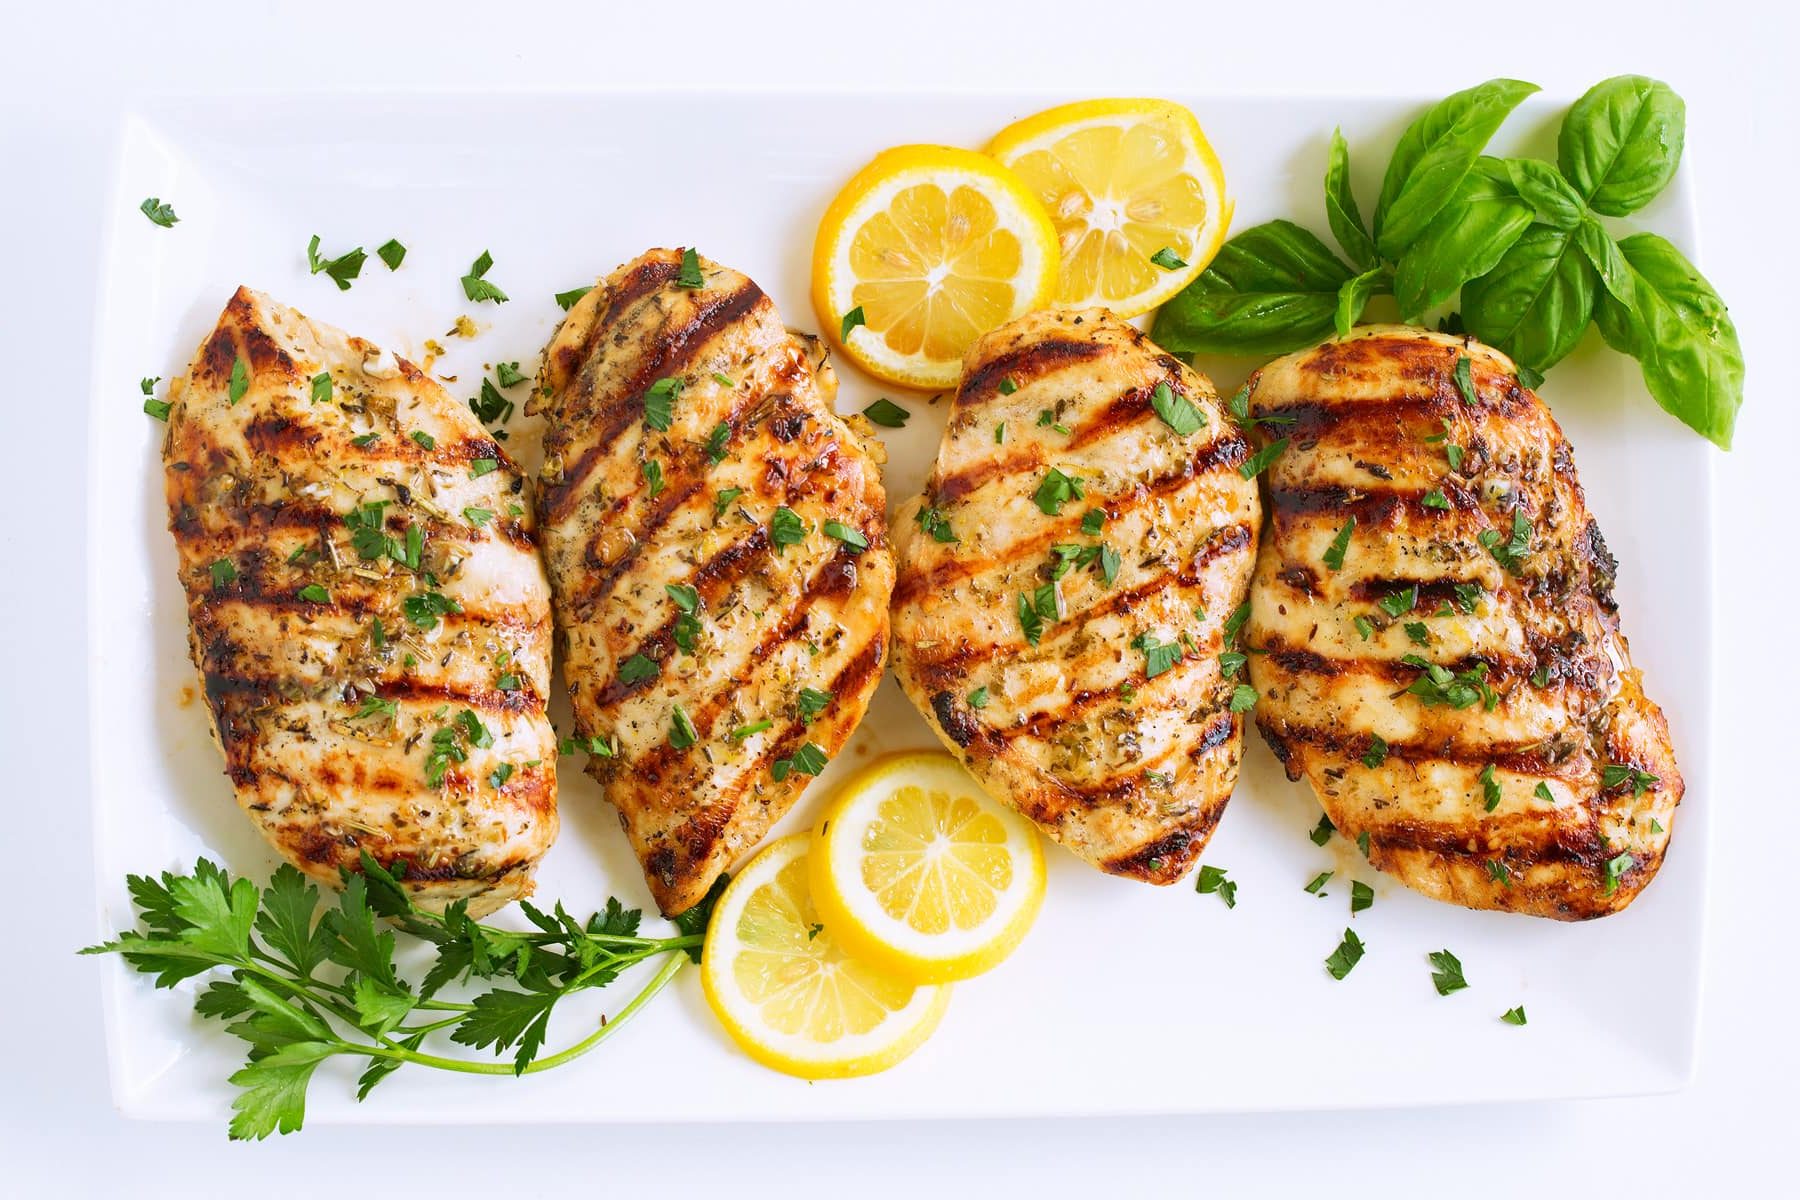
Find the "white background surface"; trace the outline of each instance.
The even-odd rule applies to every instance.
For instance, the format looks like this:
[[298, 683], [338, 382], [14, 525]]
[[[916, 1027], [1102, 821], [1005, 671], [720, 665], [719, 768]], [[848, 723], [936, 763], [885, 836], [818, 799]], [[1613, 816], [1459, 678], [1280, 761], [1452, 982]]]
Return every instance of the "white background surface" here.
[[[1792, 385], [1779, 372], [1794, 279], [1795, 21], [1720, 2], [1691, 14], [1636, 4], [1626, 24], [1573, 5], [1458, 6], [1430, 13], [1287, 4], [1211, 13], [1202, 5], [1031, 5], [1021, 18], [911, 0], [903, 5], [653, 8], [434, 5], [392, 16], [369, 5], [62, 6], [9, 17], [9, 69], [0, 84], [0, 224], [8, 238], [3, 357], [11, 385], [13, 518], [0, 527], [0, 602], [14, 636], [0, 728], [6, 767], [13, 927], [0, 1122], [6, 1184], [24, 1195], [100, 1192], [281, 1195], [366, 1186], [530, 1193], [733, 1190], [759, 1195], [784, 1167], [784, 1194], [886, 1194], [930, 1176], [954, 1194], [1220, 1190], [1229, 1195], [1456, 1193], [1789, 1189], [1781, 1160], [1796, 1130], [1795, 938], [1786, 832], [1794, 822], [1788, 611], [1793, 602]], [[829, 1127], [436, 1130], [316, 1128], [280, 1143], [230, 1147], [218, 1125], [143, 1125], [120, 1120], [107, 1099], [95, 971], [67, 952], [95, 935], [85, 763], [81, 465], [100, 221], [110, 182], [119, 98], [148, 87], [229, 92], [305, 88], [918, 87], [1153, 92], [1439, 94], [1503, 72], [1570, 94], [1619, 70], [1660, 75], [1686, 96], [1702, 233], [1697, 259], [1734, 307], [1752, 378], [1737, 451], [1716, 463], [1718, 539], [1714, 857], [1698, 1080], [1684, 1093], [1646, 1099], [1420, 1111], [1065, 1123], [969, 1122]], [[507, 162], [497, 146], [495, 168], [526, 186], [555, 187], [554, 163]]]

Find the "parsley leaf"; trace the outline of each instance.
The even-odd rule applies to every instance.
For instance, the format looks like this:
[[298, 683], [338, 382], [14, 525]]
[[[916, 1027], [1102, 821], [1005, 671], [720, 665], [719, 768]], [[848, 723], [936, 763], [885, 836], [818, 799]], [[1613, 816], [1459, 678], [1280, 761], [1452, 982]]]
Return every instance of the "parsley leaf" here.
[[471, 479], [480, 478], [498, 469], [499, 463], [498, 458], [485, 457], [469, 460], [469, 475]]
[[717, 490], [715, 495], [714, 510], [715, 521], [722, 517], [724, 513], [736, 499], [744, 494], [745, 489], [738, 487]]
[[1150, 256], [1150, 262], [1163, 269], [1171, 271], [1185, 269], [1189, 264], [1177, 255], [1171, 247], [1165, 246]]
[[1471, 373], [1472, 364], [1468, 355], [1460, 355], [1455, 365], [1453, 373], [1454, 380], [1466, 404], [1475, 408], [1479, 403]]
[[1356, 526], [1356, 517], [1352, 514], [1338, 531], [1322, 557], [1325, 566], [1334, 572], [1342, 569], [1346, 553]]
[[1317, 846], [1322, 847], [1326, 845], [1335, 831], [1335, 827], [1328, 815], [1322, 814], [1318, 823], [1308, 835], [1310, 840]]
[[827, 709], [834, 699], [834, 694], [829, 691], [804, 687], [799, 690], [797, 698], [797, 706], [804, 724], [810, 725]]
[[1428, 954], [1428, 959], [1434, 969], [1432, 981], [1439, 995], [1444, 996], [1468, 987], [1461, 963], [1453, 953], [1445, 949]]
[[1493, 763], [1485, 765], [1478, 778], [1483, 790], [1485, 811], [1492, 812], [1496, 810], [1502, 798], [1502, 790], [1495, 776], [1496, 767]]
[[1237, 884], [1227, 878], [1228, 873], [1226, 869], [1206, 864], [1201, 864], [1196, 880], [1196, 892], [1203, 895], [1216, 893], [1228, 908], [1235, 908]]
[[968, 693], [966, 700], [970, 707], [978, 710], [986, 707], [989, 702], [989, 690], [985, 685], [975, 689]]
[[826, 535], [840, 541], [858, 553], [868, 548], [869, 542], [866, 536], [859, 530], [833, 518], [823, 523], [823, 531]]
[[802, 745], [790, 758], [776, 759], [771, 766], [771, 777], [778, 782], [783, 781], [792, 771], [814, 777], [823, 771], [829, 760], [823, 749], [810, 741]]
[[915, 517], [915, 522], [923, 531], [933, 537], [936, 542], [947, 544], [957, 543], [959, 539], [952, 530], [949, 520], [940, 510], [933, 506], [921, 506]]
[[1082, 533], [1089, 536], [1097, 536], [1102, 532], [1106, 519], [1106, 514], [1103, 509], [1095, 508], [1088, 511], [1083, 517], [1081, 524]]
[[1351, 883], [1350, 908], [1352, 915], [1372, 907], [1374, 896], [1372, 887], [1361, 880], [1356, 880]]
[[1482, 530], [1477, 536], [1478, 543], [1509, 573], [1519, 574], [1526, 558], [1531, 552], [1531, 526], [1522, 512], [1515, 509], [1512, 515], [1510, 537], [1503, 542], [1501, 532], [1493, 529]]
[[1131, 643], [1132, 648], [1140, 650], [1145, 656], [1145, 679], [1153, 679], [1173, 668], [1184, 654], [1180, 644], [1159, 642], [1154, 633], [1146, 631], [1138, 635]]
[[313, 235], [307, 249], [309, 273], [317, 274], [322, 271], [337, 284], [340, 290], [349, 290], [352, 281], [358, 277], [367, 257], [363, 249], [358, 247], [335, 258], [327, 259], [319, 254], [320, 237]]
[[1370, 744], [1360, 760], [1367, 768], [1376, 769], [1384, 765], [1389, 749], [1388, 743], [1379, 735], [1371, 735]]
[[467, 299], [472, 302], [491, 301], [497, 304], [506, 302], [510, 299], [502, 290], [484, 278], [493, 263], [492, 257], [485, 249], [460, 281]]
[[329, 403], [333, 396], [333, 378], [327, 369], [312, 377], [310, 384], [310, 403]]
[[247, 363], [243, 357], [240, 355], [235, 357], [227, 388], [228, 406], [235, 406], [247, 392], [249, 383]]
[[1523, 1026], [1527, 1024], [1527, 1019], [1524, 1007], [1520, 1005], [1510, 1009], [1503, 1013], [1500, 1019], [1505, 1023], [1516, 1026]]
[[1333, 978], [1340, 981], [1346, 977], [1362, 958], [1365, 952], [1365, 945], [1352, 929], [1346, 928], [1342, 940], [1339, 945], [1325, 961], [1326, 968]]
[[715, 465], [724, 461], [728, 454], [728, 446], [731, 434], [731, 426], [726, 422], [720, 421], [708, 435], [705, 449], [709, 460]]
[[635, 653], [624, 660], [619, 668], [618, 679], [620, 684], [628, 686], [640, 682], [657, 678], [660, 673], [660, 666], [656, 661], [641, 653]]
[[331, 603], [332, 599], [326, 588], [318, 584], [309, 584], [298, 589], [296, 593], [297, 598], [305, 602], [322, 604]]
[[209, 571], [213, 591], [218, 591], [236, 581], [238, 574], [234, 564], [230, 559], [219, 559], [210, 564]]
[[841, 319], [840, 328], [840, 341], [847, 342], [852, 331], [857, 327], [866, 325], [866, 319], [863, 308], [859, 305], [846, 312]]
[[769, 523], [771, 545], [778, 555], [783, 553], [786, 546], [799, 544], [805, 541], [809, 531], [807, 524], [795, 511], [788, 507], [782, 506], [776, 509]]
[[1651, 786], [1660, 783], [1659, 777], [1630, 764], [1608, 763], [1602, 768], [1602, 789], [1609, 791], [1629, 785], [1634, 798], [1641, 798]]
[[170, 228], [180, 220], [172, 206], [163, 202], [157, 197], [146, 198], [138, 208], [153, 224], [165, 228]]
[[1081, 499], [1084, 494], [1082, 485], [1078, 479], [1065, 474], [1059, 469], [1052, 467], [1047, 472], [1033, 496], [1033, 500], [1045, 515], [1054, 516], [1058, 515], [1063, 504], [1072, 499]]
[[1391, 618], [1396, 618], [1413, 610], [1416, 606], [1419, 594], [1419, 586], [1415, 583], [1409, 587], [1400, 589], [1390, 593], [1379, 601], [1379, 608]]
[[673, 403], [685, 388], [685, 381], [678, 377], [665, 377], [655, 381], [644, 394], [644, 422], [647, 427], [662, 432], [668, 431], [672, 424]]
[[1174, 392], [1167, 382], [1159, 382], [1153, 391], [1151, 405], [1157, 416], [1178, 435], [1185, 437], [1191, 435], [1207, 424], [1205, 414], [1185, 396]]
[[593, 290], [593, 284], [563, 292], [556, 293], [554, 299], [558, 306], [565, 312], [569, 311], [581, 298]]
[[1606, 861], [1604, 871], [1604, 880], [1603, 895], [1612, 895], [1616, 890], [1620, 880], [1636, 863], [1634, 858], [1628, 851]]
[[668, 739], [670, 747], [676, 750], [686, 749], [694, 745], [698, 739], [698, 734], [692, 722], [681, 705], [677, 702], [673, 707]]
[[1319, 873], [1307, 884], [1303, 890], [1320, 898], [1324, 898], [1328, 894], [1324, 890], [1325, 885], [1333, 875], [1333, 871], [1326, 870]]
[[908, 410], [885, 398], [879, 398], [862, 410], [862, 414], [873, 423], [887, 428], [901, 428], [905, 426], [911, 415]]
[[641, 473], [647, 484], [647, 497], [653, 499], [658, 496], [665, 487], [663, 470], [660, 462], [654, 459], [648, 459], [641, 464]]
[[1266, 445], [1238, 468], [1241, 477], [1247, 480], [1253, 479], [1273, 463], [1285, 451], [1291, 440], [1286, 436]]
[[399, 268], [407, 252], [407, 248], [396, 239], [391, 238], [378, 248], [376, 253], [383, 262], [391, 271]]
[[1232, 713], [1240, 714], [1252, 710], [1260, 697], [1254, 688], [1246, 684], [1238, 684], [1233, 689], [1229, 703], [1229, 708]]
[[699, 264], [697, 251], [691, 247], [682, 249], [680, 265], [674, 284], [678, 289], [695, 290], [702, 289], [705, 285]]
[[402, 602], [402, 611], [410, 623], [422, 631], [428, 631], [438, 626], [440, 617], [461, 612], [460, 605], [454, 600], [434, 591], [425, 591], [405, 598]]

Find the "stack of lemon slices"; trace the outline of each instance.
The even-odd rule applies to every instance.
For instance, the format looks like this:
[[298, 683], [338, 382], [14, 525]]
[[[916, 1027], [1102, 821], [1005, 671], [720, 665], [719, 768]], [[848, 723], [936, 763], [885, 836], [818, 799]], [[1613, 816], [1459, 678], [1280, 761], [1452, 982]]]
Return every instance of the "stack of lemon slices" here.
[[1205, 269], [1225, 239], [1231, 212], [1220, 165], [1192, 112], [1168, 101], [1118, 98], [1065, 105], [1017, 122], [997, 135], [983, 154], [941, 146], [906, 146], [883, 152], [854, 177], [830, 205], [819, 227], [813, 258], [813, 298], [820, 320], [850, 358], [881, 380], [926, 391], [955, 386], [964, 354], [978, 336], [1043, 305], [1103, 306], [1128, 319], [1164, 303]]
[[870, 1074], [900, 1062], [929, 1036], [949, 1003], [950, 983], [992, 968], [1017, 946], [1036, 916], [1044, 894], [1044, 862], [1036, 830], [1029, 821], [985, 796], [953, 757], [940, 753], [907, 753], [879, 760], [841, 787], [814, 830], [777, 841], [759, 853], [727, 887], [713, 912], [703, 951], [702, 980], [706, 998], [730, 1035], [752, 1058], [779, 1070], [812, 1079]]

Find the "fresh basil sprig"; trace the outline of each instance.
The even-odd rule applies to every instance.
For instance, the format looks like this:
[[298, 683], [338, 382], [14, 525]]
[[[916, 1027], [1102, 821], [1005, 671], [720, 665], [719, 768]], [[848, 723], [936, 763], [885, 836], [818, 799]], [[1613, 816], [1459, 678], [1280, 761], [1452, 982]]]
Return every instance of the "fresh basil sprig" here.
[[1570, 108], [1560, 127], [1557, 162], [1484, 155], [1484, 147], [1508, 115], [1537, 88], [1529, 83], [1499, 78], [1455, 94], [1426, 110], [1402, 135], [1390, 159], [1371, 228], [1365, 224], [1350, 182], [1349, 149], [1339, 130], [1331, 137], [1324, 180], [1326, 219], [1343, 259], [1303, 227], [1281, 219], [1250, 228], [1228, 241], [1210, 267], [1158, 312], [1152, 336], [1175, 352], [1271, 357], [1350, 331], [1374, 295], [1392, 293], [1403, 320], [1424, 324], [1433, 311], [1457, 302], [1461, 310], [1437, 324], [1466, 331], [1511, 355], [1523, 379], [1538, 380], [1598, 322], [1607, 345], [1639, 359], [1649, 392], [1667, 412], [1726, 449], [1742, 398], [1743, 357], [1725, 305], [1697, 270], [1666, 240], [1644, 233], [1616, 241], [1601, 218], [1627, 216], [1647, 204], [1673, 179], [1684, 143], [1685, 105], [1665, 84], [1640, 76], [1620, 76], [1597, 84]]

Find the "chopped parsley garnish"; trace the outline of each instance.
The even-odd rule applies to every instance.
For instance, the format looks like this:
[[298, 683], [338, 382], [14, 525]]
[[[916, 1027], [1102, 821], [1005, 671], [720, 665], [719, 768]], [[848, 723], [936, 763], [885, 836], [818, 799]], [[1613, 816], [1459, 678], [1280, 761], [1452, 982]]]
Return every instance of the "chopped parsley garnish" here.
[[1421, 622], [1408, 622], [1403, 625], [1403, 629], [1410, 642], [1417, 645], [1425, 646], [1430, 644], [1430, 635], [1427, 626]]
[[161, 377], [147, 377], [140, 380], [140, 389], [145, 398], [143, 402], [143, 411], [154, 418], [166, 422], [171, 410], [171, 404], [166, 401], [159, 401], [154, 398], [154, 389]]
[[427, 451], [435, 450], [437, 444], [435, 439], [429, 434], [421, 430], [415, 430], [410, 435], [411, 439]]
[[1447, 949], [1428, 954], [1429, 961], [1434, 968], [1432, 981], [1439, 995], [1443, 996], [1468, 987], [1463, 971], [1462, 965], [1455, 955]]
[[1629, 764], [1609, 763], [1604, 766], [1602, 773], [1602, 786], [1606, 791], [1629, 785], [1634, 798], [1641, 798], [1650, 786], [1660, 782], [1659, 777]]
[[1374, 631], [1374, 624], [1365, 616], [1358, 615], [1353, 620], [1353, 624], [1361, 639], [1365, 641], [1370, 639]]
[[683, 248], [679, 269], [673, 286], [690, 291], [704, 288], [704, 279], [701, 273], [697, 251], [693, 247]]
[[1502, 798], [1502, 790], [1495, 776], [1496, 769], [1493, 763], [1485, 765], [1478, 778], [1483, 790], [1485, 812], [1492, 812], [1496, 810]]
[[499, 288], [484, 277], [493, 264], [492, 256], [485, 249], [473, 263], [468, 273], [461, 278], [461, 283], [467, 299], [476, 303], [486, 300], [497, 304], [506, 302], [510, 298]]
[[1159, 382], [1153, 391], [1151, 403], [1156, 415], [1177, 434], [1184, 437], [1192, 435], [1208, 423], [1204, 413], [1185, 396], [1174, 392], [1167, 382]]
[[581, 298], [593, 290], [593, 285], [590, 285], [555, 294], [554, 298], [559, 308], [566, 312], [570, 310]]
[[678, 377], [665, 377], [655, 381], [644, 394], [644, 422], [647, 427], [662, 432], [668, 431], [672, 422], [673, 404], [685, 386], [685, 381]]
[[809, 531], [805, 521], [794, 511], [784, 505], [776, 509], [770, 520], [770, 541], [777, 554], [783, 553], [786, 546], [800, 544], [805, 540]]
[[866, 319], [863, 308], [859, 305], [853, 308], [844, 314], [840, 323], [840, 341], [847, 341], [853, 329], [866, 325]]
[[1102, 509], [1096, 508], [1088, 511], [1083, 517], [1081, 524], [1081, 532], [1089, 536], [1097, 536], [1102, 532], [1106, 519], [1106, 514]]
[[1662, 834], [1666, 832], [1659, 820], [1653, 817], [1650, 822], [1651, 831], [1656, 834]]
[[228, 406], [233, 406], [241, 400], [248, 390], [248, 373], [247, 364], [242, 355], [235, 357], [227, 388]]
[[1381, 599], [1378, 604], [1382, 611], [1392, 618], [1396, 618], [1413, 610], [1416, 606], [1419, 594], [1419, 586], [1415, 583], [1409, 587], [1394, 591]]
[[659, 461], [650, 458], [641, 465], [641, 473], [647, 484], [647, 496], [653, 499], [661, 493], [664, 487], [663, 469]]
[[1006, 433], [1006, 426], [1004, 422], [996, 424], [994, 431], [994, 440], [996, 445], [1004, 444]]
[[741, 741], [757, 733], [763, 732], [773, 727], [773, 719], [765, 718], [755, 722], [734, 728], [728, 735], [731, 740]]
[[744, 494], [745, 489], [738, 487], [719, 489], [715, 494], [714, 509], [715, 520], [722, 517], [727, 508], [739, 497]]
[[1247, 662], [1247, 655], [1234, 651], [1222, 652], [1217, 658], [1222, 675], [1226, 677], [1235, 676]]
[[1196, 881], [1196, 890], [1198, 894], [1217, 894], [1228, 908], [1235, 908], [1237, 882], [1227, 879], [1227, 869], [1205, 864], [1201, 864]]
[[470, 410], [485, 424], [501, 424], [509, 420], [514, 410], [514, 403], [505, 397], [488, 379], [483, 378], [479, 396], [469, 401]]
[[1109, 587], [1115, 582], [1121, 565], [1121, 559], [1118, 553], [1108, 545], [1103, 544], [1098, 547], [1099, 552], [1098, 559], [1105, 584]]
[[326, 588], [318, 584], [310, 584], [300, 588], [296, 593], [297, 598], [305, 602], [322, 604], [331, 602], [331, 597]]
[[1338, 531], [1322, 557], [1325, 566], [1334, 572], [1342, 569], [1346, 553], [1356, 526], [1356, 517], [1352, 514]]
[[721, 372], [716, 371], [711, 373], [711, 379], [722, 387], [733, 390], [736, 386], [733, 380], [728, 376]]
[[238, 574], [233, 562], [228, 559], [219, 559], [210, 564], [209, 573], [213, 589], [218, 590], [236, 581]]
[[1630, 853], [1622, 853], [1605, 863], [1603, 895], [1612, 895], [1617, 889], [1618, 884], [1623, 875], [1635, 865], [1635, 860]]
[[1335, 827], [1328, 815], [1322, 814], [1318, 823], [1308, 835], [1310, 840], [1317, 846], [1322, 847], [1326, 845], [1335, 831]]
[[501, 789], [514, 773], [516, 768], [510, 763], [501, 763], [491, 772], [488, 778], [489, 785], [497, 790]]
[[1472, 378], [1470, 358], [1466, 355], [1460, 355], [1455, 365], [1453, 373], [1454, 380], [1465, 402], [1472, 407], [1478, 406], [1478, 400]]
[[1356, 880], [1351, 883], [1350, 908], [1352, 915], [1372, 907], [1374, 896], [1372, 887], [1361, 880]]
[[1408, 654], [1401, 661], [1424, 672], [1405, 690], [1427, 707], [1446, 706], [1462, 711], [1480, 701], [1488, 712], [1498, 704], [1498, 696], [1486, 682], [1487, 663], [1478, 663], [1467, 671], [1455, 673], [1440, 665], [1431, 663], [1416, 655]]
[[1542, 384], [1545, 377], [1541, 371], [1527, 366], [1519, 366], [1516, 370], [1516, 377], [1520, 385], [1528, 389], [1534, 390]]
[[496, 375], [500, 386], [504, 388], [510, 388], [526, 382], [528, 377], [519, 370], [519, 362], [500, 362], [495, 364]]
[[[1500, 1019], [1505, 1023], [1516, 1026], [1524, 1026], [1528, 1023], [1524, 1007], [1520, 1005], [1510, 1009], [1503, 1013]], [[1521, 379], [1526, 368], [1520, 368]], [[1541, 374], [1538, 379], [1541, 383]]]
[[880, 398], [863, 409], [862, 414], [873, 423], [887, 428], [903, 428], [910, 417], [910, 411], [885, 398]]
[[1452, 508], [1451, 503], [1442, 491], [1438, 489], [1434, 489], [1425, 493], [1421, 500], [1421, 504], [1427, 508], [1443, 510], [1448, 510]]
[[1252, 710], [1260, 697], [1254, 688], [1246, 684], [1239, 684], [1234, 687], [1229, 703], [1229, 708], [1232, 713], [1240, 714]]
[[1045, 515], [1055, 516], [1059, 514], [1062, 505], [1072, 499], [1081, 499], [1084, 494], [1082, 485], [1078, 479], [1065, 474], [1053, 466], [1047, 472], [1033, 496], [1033, 500]]
[[680, 750], [693, 746], [698, 740], [697, 730], [681, 705], [677, 702], [673, 707], [673, 711], [668, 738], [671, 749]]
[[476, 527], [481, 527], [494, 518], [494, 511], [484, 508], [471, 506], [463, 509], [462, 514], [469, 523]]
[[1359, 850], [1365, 859], [1368, 859], [1370, 855], [1370, 836], [1369, 831], [1365, 830], [1358, 834], [1355, 840]]
[[860, 530], [834, 519], [825, 521], [822, 528], [825, 534], [845, 544], [858, 553], [868, 548], [869, 544], [867, 537]]
[[986, 707], [989, 702], [989, 689], [985, 686], [981, 686], [968, 693], [966, 700], [970, 707], [978, 710]]
[[426, 591], [405, 598], [402, 603], [403, 613], [411, 624], [423, 631], [429, 631], [438, 625], [441, 616], [462, 612], [460, 605], [454, 600], [434, 591]]
[[1039, 644], [1046, 619], [1052, 621], [1057, 620], [1056, 586], [1052, 583], [1039, 586], [1032, 594], [1018, 593], [1016, 604], [1016, 612], [1027, 642], [1034, 646]]
[[1223, 629], [1223, 643], [1228, 646], [1236, 643], [1238, 637], [1249, 618], [1251, 610], [1249, 602], [1245, 601], [1236, 608], [1227, 619]]
[[1465, 456], [1465, 452], [1463, 447], [1454, 443], [1447, 443], [1445, 447], [1446, 457], [1451, 472], [1456, 473], [1461, 471]]
[[1496, 859], [1485, 860], [1485, 866], [1492, 882], [1499, 883], [1509, 890], [1513, 887], [1510, 870], [1502, 860]]
[[1541, 689], [1549, 687], [1550, 679], [1550, 669], [1547, 664], [1540, 666], [1531, 673], [1530, 680], [1533, 685]]
[[469, 470], [470, 478], [479, 478], [498, 469], [499, 463], [497, 458], [478, 458], [469, 461]]
[[353, 714], [352, 719], [361, 719], [377, 715], [392, 718], [397, 717], [398, 702], [375, 695], [369, 695], [364, 697], [358, 710]]
[[1533, 795], [1547, 803], [1552, 804], [1556, 803], [1554, 794], [1549, 787], [1546, 781], [1540, 780], [1533, 789]]
[[391, 238], [377, 249], [377, 255], [391, 271], [399, 268], [402, 263], [407, 252], [407, 248], [396, 239]]
[[1376, 769], [1383, 765], [1388, 755], [1389, 749], [1388, 743], [1379, 735], [1372, 735], [1370, 745], [1361, 757], [1361, 762], [1370, 769]]
[[1009, 376], [1001, 379], [996, 387], [1000, 395], [1010, 395], [1014, 393], [1018, 390], [1018, 384]]
[[155, 197], [146, 198], [138, 208], [152, 223], [160, 227], [169, 228], [180, 221], [172, 206]]
[[505, 672], [496, 677], [495, 689], [504, 692], [511, 692], [520, 690], [520, 683], [519, 676], [514, 672]]
[[1072, 432], [1069, 427], [1057, 421], [1055, 413], [1049, 409], [1044, 409], [1039, 412], [1037, 423], [1038, 427], [1050, 428], [1055, 432], [1067, 436]]
[[617, 747], [601, 736], [596, 735], [591, 737], [574, 736], [562, 739], [558, 745], [558, 754], [569, 755], [581, 751], [600, 757], [616, 757]]
[[350, 290], [352, 280], [358, 277], [367, 257], [362, 248], [358, 247], [333, 259], [326, 259], [319, 254], [320, 239], [318, 235], [312, 235], [307, 250], [309, 272], [316, 275], [322, 271], [337, 284], [340, 290]]
[[699, 595], [697, 589], [689, 585], [675, 584], [665, 584], [665, 591], [671, 600], [682, 612], [691, 613], [696, 611], [699, 605]]
[[705, 447], [708, 458], [715, 465], [723, 461], [728, 455], [728, 446], [732, 429], [727, 422], [721, 421], [710, 432]]
[[1319, 873], [1305, 886], [1304, 890], [1308, 893], [1323, 899], [1328, 894], [1324, 890], [1324, 886], [1333, 875], [1333, 871], [1326, 870]]
[[329, 403], [333, 396], [333, 378], [328, 370], [320, 372], [310, 379], [310, 401], [315, 404], [322, 403]]
[[960, 540], [952, 530], [948, 519], [938, 508], [931, 506], [923, 506], [916, 515], [915, 520], [921, 530], [933, 537], [937, 542], [947, 544], [956, 543]]
[[1163, 269], [1171, 271], [1185, 269], [1189, 264], [1177, 255], [1171, 247], [1165, 246], [1150, 256], [1150, 262]]
[[1365, 945], [1352, 929], [1347, 928], [1339, 945], [1325, 961], [1326, 969], [1334, 979], [1341, 981], [1346, 977], [1365, 954]]
[[1473, 583], [1458, 583], [1453, 585], [1456, 607], [1465, 614], [1473, 614], [1484, 593], [1480, 585]]
[[1182, 649], [1178, 643], [1160, 643], [1153, 633], [1146, 631], [1138, 635], [1131, 643], [1132, 648], [1140, 650], [1145, 656], [1145, 679], [1153, 679], [1173, 668], [1183, 655]]
[[797, 698], [797, 706], [804, 723], [810, 725], [827, 709], [834, 699], [833, 692], [804, 687], [799, 692]]
[[829, 760], [822, 748], [811, 742], [807, 742], [796, 751], [791, 758], [777, 759], [771, 764], [771, 775], [775, 781], [780, 782], [793, 772], [815, 777], [823, 771]]
[[1503, 536], [1500, 531], [1492, 529], [1483, 530], [1477, 536], [1477, 540], [1507, 572], [1518, 574], [1531, 550], [1530, 536], [1531, 528], [1523, 513], [1515, 508], [1512, 517], [1510, 537], [1503, 541]]
[[1239, 467], [1240, 476], [1247, 480], [1253, 479], [1268, 467], [1285, 451], [1291, 439], [1287, 437], [1283, 437], [1265, 446]]
[[660, 666], [656, 661], [641, 653], [636, 653], [625, 659], [619, 668], [618, 679], [622, 685], [631, 685], [639, 682], [656, 678], [660, 673]]

